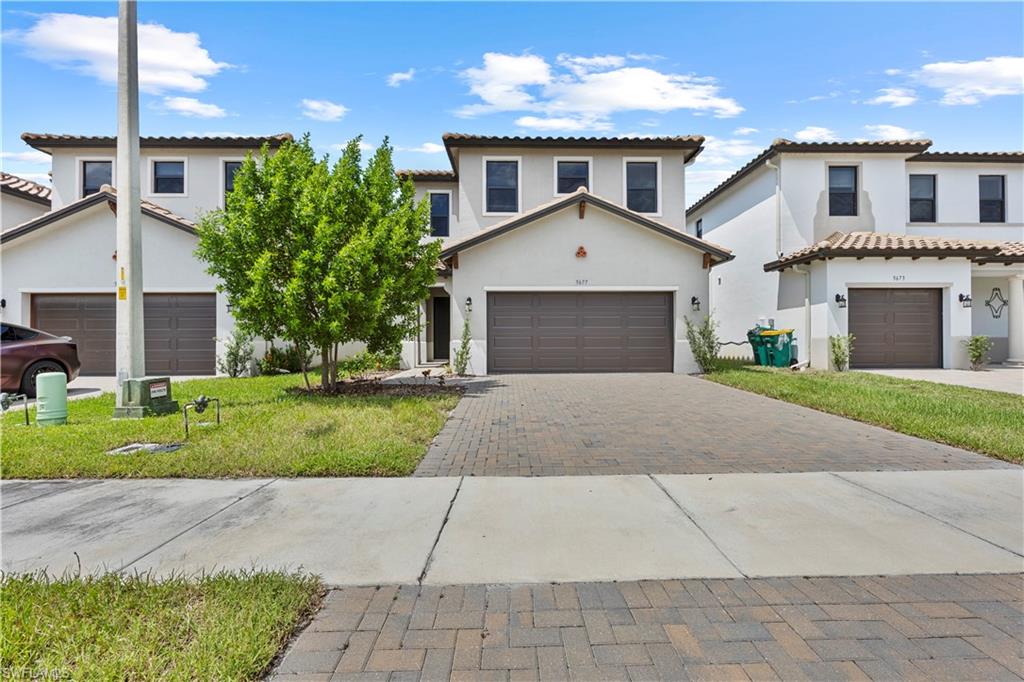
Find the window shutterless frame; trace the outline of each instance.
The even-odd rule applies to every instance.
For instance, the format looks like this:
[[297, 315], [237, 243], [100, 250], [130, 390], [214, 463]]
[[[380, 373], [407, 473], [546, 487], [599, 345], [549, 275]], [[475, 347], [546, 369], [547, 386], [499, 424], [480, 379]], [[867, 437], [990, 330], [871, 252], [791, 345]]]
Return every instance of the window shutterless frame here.
[[858, 170], [857, 166], [842, 165], [828, 166], [829, 216], [858, 216]]
[[931, 223], [936, 222], [936, 174], [910, 174], [908, 183], [909, 197], [909, 221]]
[[[654, 217], [660, 217], [662, 213], [662, 157], [624, 157], [622, 169], [622, 189], [623, 205], [631, 210]], [[631, 167], [643, 174], [646, 169], [639, 168], [644, 164], [654, 164], [655, 167], [653, 177], [655, 183], [654, 192], [654, 211], [638, 210], [631, 207], [630, 194], [630, 174]], [[634, 196], [634, 205], [642, 199], [638, 196], [642, 193], [646, 195], [651, 188], [639, 185], [646, 185], [651, 175], [642, 176], [634, 175], [634, 185], [632, 189]]]
[[[430, 215], [431, 237], [446, 237], [450, 236], [450, 227], [452, 216], [452, 190], [428, 190], [427, 195], [430, 205]], [[435, 202], [435, 197], [444, 199], [443, 213], [441, 207], [442, 201]]]
[[[76, 171], [76, 188], [77, 198], [82, 198], [87, 195], [85, 192], [87, 179], [86, 176], [86, 164], [109, 164], [110, 170], [110, 177], [107, 182], [112, 186], [116, 186], [116, 172], [115, 161], [113, 157], [87, 157], [75, 157]], [[89, 193], [95, 193], [99, 188], [97, 187]]]
[[[188, 160], [184, 157], [150, 157], [147, 164], [149, 177], [148, 178], [147, 187], [149, 196], [184, 197], [188, 197]], [[165, 171], [171, 171], [171, 167], [162, 165], [163, 164], [181, 164], [181, 180], [182, 192], [177, 192], [157, 191], [158, 180], [157, 173], [158, 165], [156, 165], [161, 163], [161, 169]], [[164, 175], [162, 179], [167, 179], [175, 176]]]
[[[483, 193], [482, 216], [503, 216], [514, 215], [522, 211], [522, 157], [516, 156], [482, 156], [482, 183]], [[502, 166], [500, 171], [497, 165], [493, 166], [496, 175], [502, 175], [500, 183], [492, 187], [489, 181], [489, 164], [505, 164], [515, 162], [514, 186], [511, 186], [512, 174], [507, 173], [509, 166]], [[515, 195], [514, 210], [504, 210], [512, 207], [512, 202], [505, 202], [509, 193], [514, 190]], [[491, 210], [492, 203], [496, 205], [496, 210]]]
[[[553, 160], [553, 195], [558, 196], [568, 194], [574, 191], [580, 186], [586, 187], [589, 191], [593, 192], [593, 157], [555, 156]], [[585, 172], [579, 173], [581, 164], [585, 164]]]
[[220, 198], [220, 206], [223, 208], [226, 204], [226, 195], [233, 186], [233, 172], [229, 174], [229, 164], [236, 164], [235, 169], [239, 168], [245, 159], [241, 157], [222, 157], [218, 159], [219, 164], [220, 184], [221, 191]]
[[1001, 223], [1006, 221], [1005, 190], [1005, 175], [979, 175], [979, 222], [986, 223]]
[[696, 238], [703, 238], [703, 228], [702, 219], [698, 219], [695, 224], [695, 228]]

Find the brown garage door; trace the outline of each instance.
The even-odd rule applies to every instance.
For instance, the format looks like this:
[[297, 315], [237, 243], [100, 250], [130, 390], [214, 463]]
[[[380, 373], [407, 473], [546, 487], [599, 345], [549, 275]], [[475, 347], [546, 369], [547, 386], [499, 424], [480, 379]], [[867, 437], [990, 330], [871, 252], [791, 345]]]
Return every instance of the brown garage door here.
[[668, 293], [605, 293], [513, 292], [488, 294], [488, 372], [671, 372], [673, 362], [672, 295]]
[[[145, 330], [146, 370], [148, 374], [184, 375], [191, 374], [213, 374], [215, 369], [216, 306], [214, 294], [145, 294]], [[115, 300], [113, 295], [99, 294], [37, 294], [32, 296], [32, 326], [54, 334], [70, 336], [78, 345], [83, 375], [115, 375]]]
[[849, 328], [854, 337], [851, 366], [855, 368], [923, 368], [942, 367], [941, 289], [895, 289], [849, 289]]

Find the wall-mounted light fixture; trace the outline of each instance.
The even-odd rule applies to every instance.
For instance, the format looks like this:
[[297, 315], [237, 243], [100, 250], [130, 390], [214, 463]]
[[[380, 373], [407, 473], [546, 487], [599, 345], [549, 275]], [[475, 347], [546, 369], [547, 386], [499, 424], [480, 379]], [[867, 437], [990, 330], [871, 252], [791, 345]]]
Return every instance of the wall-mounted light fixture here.
[[835, 296], [835, 301], [839, 308], [847, 308], [847, 300], [845, 296], [841, 294], [837, 293]]
[[972, 300], [971, 295], [960, 293], [958, 299], [963, 308], [972, 308]]
[[693, 311], [700, 311], [700, 300], [695, 296], [691, 296], [691, 307]]
[[465, 301], [465, 306], [468, 313], [472, 310], [472, 306], [473, 302], [471, 297], [467, 297]]

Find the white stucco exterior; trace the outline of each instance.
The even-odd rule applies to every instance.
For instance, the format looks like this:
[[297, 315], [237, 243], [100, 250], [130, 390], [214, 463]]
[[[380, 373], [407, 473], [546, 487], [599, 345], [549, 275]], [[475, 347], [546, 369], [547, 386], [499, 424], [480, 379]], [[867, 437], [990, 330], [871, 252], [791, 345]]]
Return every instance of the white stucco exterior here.
[[5, 192], [0, 195], [0, 229], [4, 230], [28, 221], [46, 212], [48, 208], [44, 204], [34, 201], [23, 199]]

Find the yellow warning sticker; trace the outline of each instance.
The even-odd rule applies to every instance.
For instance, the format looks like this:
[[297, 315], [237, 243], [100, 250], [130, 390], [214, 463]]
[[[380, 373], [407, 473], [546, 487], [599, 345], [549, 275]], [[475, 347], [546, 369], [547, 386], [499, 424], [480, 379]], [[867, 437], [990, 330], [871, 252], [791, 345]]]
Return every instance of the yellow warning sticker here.
[[127, 291], [126, 287], [122, 286], [118, 287], [117, 294], [119, 300], [127, 300]]

